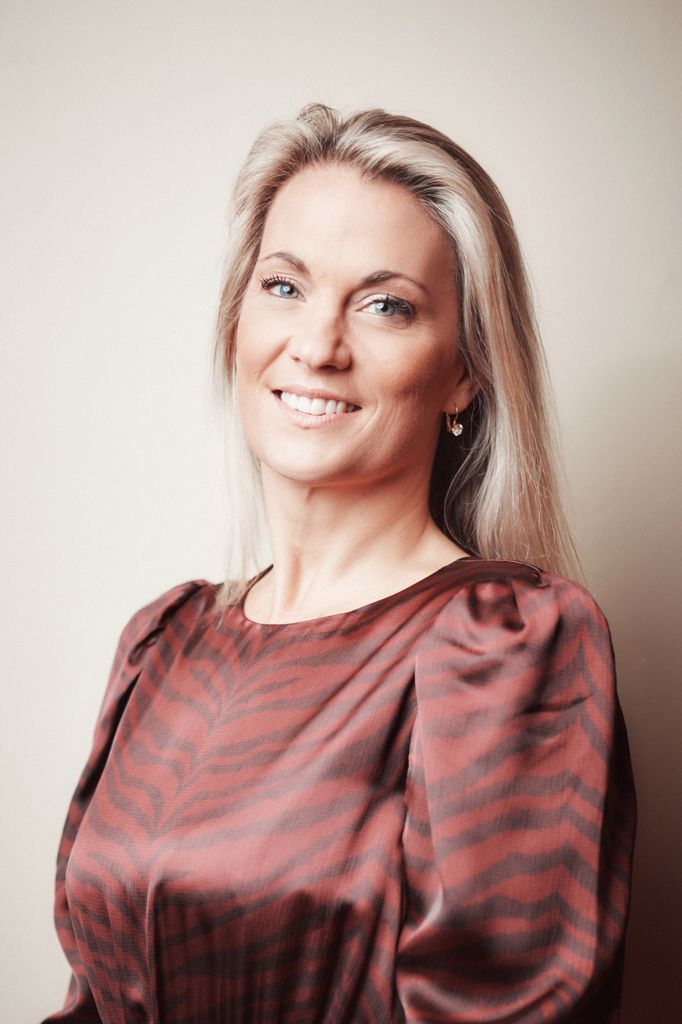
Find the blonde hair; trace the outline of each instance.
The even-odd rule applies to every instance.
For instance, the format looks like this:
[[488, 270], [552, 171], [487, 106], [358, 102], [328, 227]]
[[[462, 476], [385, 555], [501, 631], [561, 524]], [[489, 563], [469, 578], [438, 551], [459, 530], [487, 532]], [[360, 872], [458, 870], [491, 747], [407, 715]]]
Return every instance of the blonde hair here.
[[419, 200], [449, 238], [454, 255], [461, 314], [458, 348], [478, 393], [460, 417], [465, 429], [456, 443], [442, 424], [431, 476], [429, 500], [431, 514], [442, 531], [464, 549], [483, 557], [525, 560], [546, 569], [574, 577], [580, 574], [578, 554], [562, 506], [557, 477], [557, 435], [546, 363], [537, 328], [522, 256], [507, 205], [490, 177], [472, 157], [441, 132], [417, 120], [375, 108], [345, 116], [320, 102], [304, 106], [295, 118], [272, 123], [258, 134], [237, 177], [232, 200], [231, 237], [218, 313], [215, 361], [227, 408], [226, 464], [232, 507], [229, 529], [226, 578], [216, 599], [221, 607], [241, 598], [250, 579], [271, 561], [258, 462], [247, 448], [236, 407], [235, 378], [235, 337], [243, 296], [258, 257], [266, 216], [279, 187], [305, 166], [327, 162], [351, 165], [368, 177], [400, 184]]

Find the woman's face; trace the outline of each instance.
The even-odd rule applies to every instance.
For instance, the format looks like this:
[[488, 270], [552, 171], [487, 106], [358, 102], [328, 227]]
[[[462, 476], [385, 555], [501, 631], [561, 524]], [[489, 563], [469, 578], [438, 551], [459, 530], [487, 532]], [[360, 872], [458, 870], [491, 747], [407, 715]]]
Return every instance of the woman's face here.
[[[347, 165], [323, 164], [302, 169], [279, 189], [268, 213], [255, 270], [245, 292], [236, 337], [237, 395], [245, 436], [251, 451], [270, 471], [301, 483], [351, 485], [380, 481], [388, 475], [416, 475], [427, 486], [444, 409], [465, 408], [473, 393], [457, 353], [458, 298], [454, 281], [453, 262], [446, 236], [407, 190], [390, 182], [369, 180]], [[313, 406], [295, 408], [302, 398], [315, 399]]]

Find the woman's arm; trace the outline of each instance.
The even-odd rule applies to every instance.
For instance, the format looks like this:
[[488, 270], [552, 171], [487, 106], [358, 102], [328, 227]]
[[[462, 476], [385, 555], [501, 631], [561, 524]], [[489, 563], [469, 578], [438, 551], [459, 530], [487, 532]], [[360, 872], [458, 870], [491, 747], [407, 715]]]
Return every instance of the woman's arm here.
[[403, 832], [406, 910], [395, 966], [397, 991], [408, 1022], [446, 1021], [450, 1024], [612, 1024], [617, 1021], [636, 820], [636, 807], [627, 736], [617, 693], [613, 651], [607, 621], [588, 590], [562, 577], [537, 571], [536, 577], [499, 579], [467, 585], [454, 595], [419, 649], [416, 674], [417, 716], [412, 739], [406, 796], [407, 815]]
[[88, 979], [88, 968], [92, 969], [87, 948], [81, 948], [75, 936], [69, 908], [67, 878], [69, 857], [80, 826], [103, 771], [120, 721], [132, 691], [141, 673], [148, 648], [156, 642], [172, 613], [201, 585], [203, 581], [191, 581], [173, 588], [135, 613], [125, 626], [120, 636], [94, 730], [90, 753], [70, 802], [58, 849], [55, 887], [54, 920], [59, 941], [72, 970], [63, 1008], [44, 1019], [42, 1024], [101, 1024], [101, 1019]]

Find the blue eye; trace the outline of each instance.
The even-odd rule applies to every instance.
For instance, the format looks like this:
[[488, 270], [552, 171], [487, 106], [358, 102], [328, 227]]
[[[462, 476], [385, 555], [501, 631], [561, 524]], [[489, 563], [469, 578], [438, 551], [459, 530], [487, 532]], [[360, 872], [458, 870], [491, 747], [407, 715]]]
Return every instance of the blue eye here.
[[395, 315], [401, 316], [407, 319], [412, 319], [413, 312], [410, 306], [402, 300], [396, 299], [387, 295], [380, 298], [374, 299], [369, 304], [373, 306], [380, 305], [388, 308], [388, 314], [383, 318], [391, 318]]
[[[297, 292], [296, 286], [291, 281], [284, 277], [277, 275], [261, 279], [261, 286], [264, 290], [268, 291], [275, 286], [283, 286], [296, 292]], [[285, 298], [292, 297], [290, 291], [287, 295], [280, 292], [279, 294], [275, 293], [277, 297]]]

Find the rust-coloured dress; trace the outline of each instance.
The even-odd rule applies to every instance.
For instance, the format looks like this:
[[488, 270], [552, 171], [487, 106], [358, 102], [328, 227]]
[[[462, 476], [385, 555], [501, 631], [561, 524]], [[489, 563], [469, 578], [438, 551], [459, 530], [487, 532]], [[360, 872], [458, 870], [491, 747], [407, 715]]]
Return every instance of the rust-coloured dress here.
[[618, 1014], [636, 815], [628, 742], [616, 688], [612, 645], [607, 622], [591, 594], [582, 585], [526, 564], [468, 556], [389, 596], [354, 610], [296, 623], [258, 624], [246, 618], [242, 602], [216, 614], [216, 584], [197, 579], [174, 587], [133, 615], [121, 635], [95, 729], [91, 752], [71, 801], [58, 853], [55, 922], [72, 974], [64, 1008], [45, 1019], [80, 1024], [398, 1024], [405, 1021], [462, 1024], [613, 1024]]

